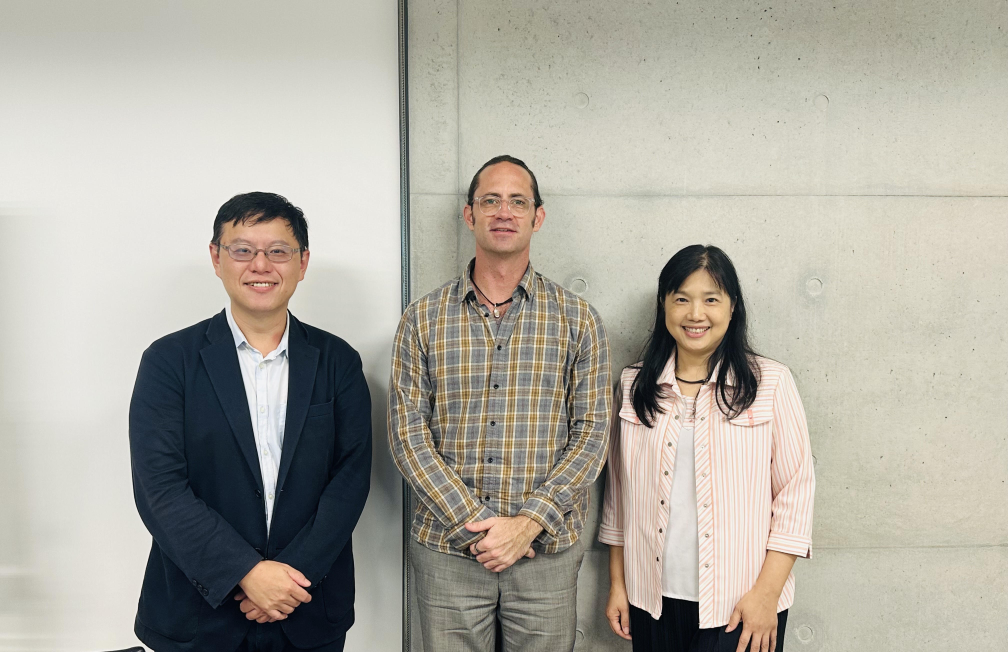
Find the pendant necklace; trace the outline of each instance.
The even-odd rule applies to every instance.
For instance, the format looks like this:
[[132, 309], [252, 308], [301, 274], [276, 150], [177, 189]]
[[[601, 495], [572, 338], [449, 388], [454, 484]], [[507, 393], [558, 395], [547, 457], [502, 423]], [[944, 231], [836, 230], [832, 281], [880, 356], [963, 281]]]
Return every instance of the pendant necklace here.
[[493, 305], [493, 309], [492, 313], [495, 319], [500, 319], [500, 313], [499, 308], [513, 302], [513, 297], [509, 297], [507, 300], [500, 302], [494, 302], [483, 292], [475, 282], [471, 272], [470, 275], [470, 279], [474, 287], [489, 303]]

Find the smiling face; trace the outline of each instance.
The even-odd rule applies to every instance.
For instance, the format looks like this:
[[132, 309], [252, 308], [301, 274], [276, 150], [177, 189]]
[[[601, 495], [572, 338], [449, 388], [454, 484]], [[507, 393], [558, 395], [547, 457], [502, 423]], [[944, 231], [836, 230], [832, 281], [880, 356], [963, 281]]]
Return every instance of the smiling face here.
[[677, 290], [667, 295], [664, 304], [666, 328], [675, 340], [681, 355], [705, 362], [718, 347], [725, 335], [732, 317], [732, 303], [730, 298], [715, 282], [706, 270], [701, 269], [689, 275]]
[[[210, 244], [210, 252], [216, 275], [220, 277], [231, 300], [232, 312], [237, 316], [252, 321], [286, 318], [287, 305], [298, 284], [304, 277], [309, 258], [309, 251], [295, 252], [290, 261], [280, 263], [269, 261], [265, 251], [258, 252], [253, 260], [244, 262], [234, 260], [223, 248]], [[231, 247], [245, 245], [253, 249], [268, 250], [271, 246], [284, 245], [297, 249], [298, 243], [291, 229], [283, 219], [274, 219], [268, 222], [224, 224], [220, 240], [221, 245]]]
[[475, 193], [476, 198], [494, 194], [501, 199], [502, 207], [495, 216], [484, 216], [477, 207], [466, 205], [463, 210], [465, 222], [474, 234], [478, 251], [485, 255], [507, 258], [513, 255], [523, 255], [528, 256], [532, 234], [539, 230], [545, 217], [545, 210], [540, 206], [524, 217], [516, 217], [511, 214], [508, 202], [513, 197], [533, 198], [532, 182], [529, 173], [517, 165], [507, 162], [500, 162], [481, 171]]

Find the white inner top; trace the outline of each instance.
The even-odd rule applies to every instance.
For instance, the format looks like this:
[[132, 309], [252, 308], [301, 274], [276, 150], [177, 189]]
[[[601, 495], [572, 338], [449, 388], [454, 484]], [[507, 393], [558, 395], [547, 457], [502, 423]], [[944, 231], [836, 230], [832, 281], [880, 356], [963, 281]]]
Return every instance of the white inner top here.
[[686, 397], [686, 403], [682, 413], [683, 425], [680, 431], [676, 448], [672, 485], [668, 502], [669, 515], [664, 548], [662, 579], [662, 595], [666, 597], [699, 602], [699, 572], [698, 529], [694, 445], [694, 399]]

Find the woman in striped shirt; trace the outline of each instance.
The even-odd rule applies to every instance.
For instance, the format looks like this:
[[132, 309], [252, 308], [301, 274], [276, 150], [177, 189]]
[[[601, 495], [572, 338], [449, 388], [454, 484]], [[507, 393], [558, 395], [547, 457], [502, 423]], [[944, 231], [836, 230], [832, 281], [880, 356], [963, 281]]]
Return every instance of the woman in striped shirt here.
[[634, 652], [782, 651], [787, 613], [794, 596], [793, 563], [797, 557], [810, 557], [814, 475], [805, 415], [791, 373], [784, 365], [756, 355], [748, 343], [745, 307], [735, 268], [718, 247], [694, 245], [675, 253], [660, 274], [654, 327], [641, 361], [623, 370], [619, 428], [610, 441], [607, 483], [599, 540], [610, 546], [610, 592], [606, 613], [614, 633], [633, 641]]

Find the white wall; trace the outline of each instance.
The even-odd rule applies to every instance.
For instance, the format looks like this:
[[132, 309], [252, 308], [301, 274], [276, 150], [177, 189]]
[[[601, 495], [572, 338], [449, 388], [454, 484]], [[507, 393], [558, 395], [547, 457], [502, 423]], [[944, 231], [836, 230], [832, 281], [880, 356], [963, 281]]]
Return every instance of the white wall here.
[[310, 225], [312, 264], [291, 305], [298, 318], [341, 335], [361, 352], [375, 407], [375, 461], [371, 496], [355, 537], [358, 579], [357, 622], [348, 637], [348, 650], [397, 649], [400, 641], [400, 484], [385, 443], [384, 410], [391, 336], [399, 314], [399, 189], [396, 3], [319, 2], [275, 3], [201, 2], [145, 3], [122, 0], [81, 3], [5, 0], [0, 6], [0, 230], [4, 263], [0, 304], [0, 650], [102, 650], [136, 644], [131, 628], [150, 539], [133, 505], [127, 441], [127, 409], [140, 354], [153, 339], [220, 311], [226, 297], [210, 265], [207, 247], [216, 210], [230, 195], [255, 189], [279, 192], [304, 209]]

